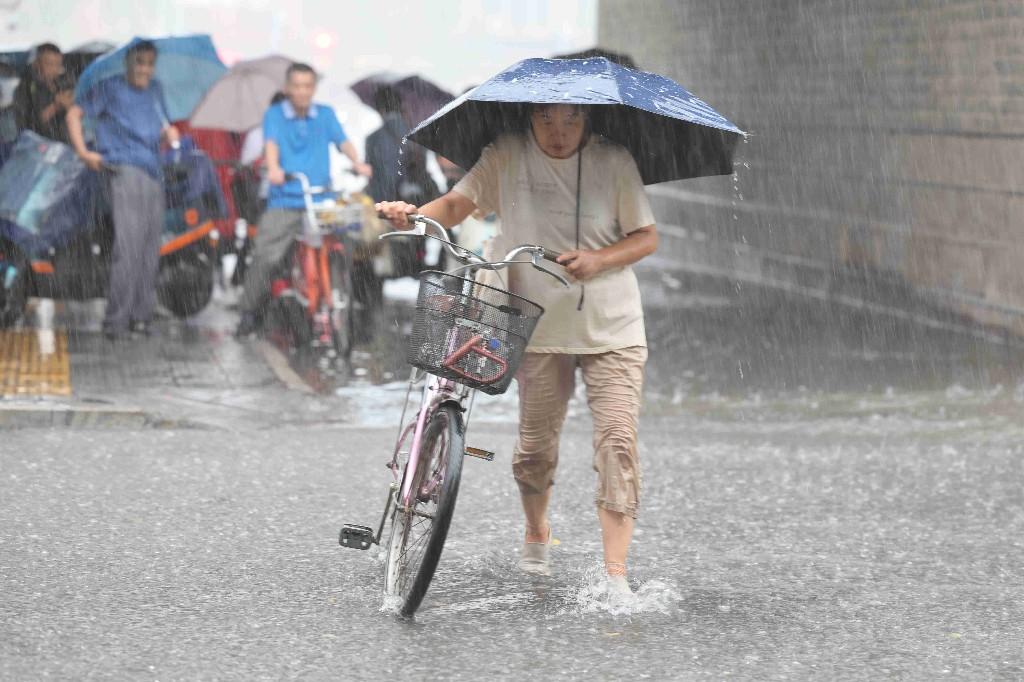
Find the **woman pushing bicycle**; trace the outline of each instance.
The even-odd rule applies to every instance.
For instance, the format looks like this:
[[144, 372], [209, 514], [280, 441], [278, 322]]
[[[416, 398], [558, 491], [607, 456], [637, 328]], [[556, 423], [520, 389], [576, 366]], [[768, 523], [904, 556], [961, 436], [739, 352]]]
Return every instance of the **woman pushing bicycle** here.
[[526, 572], [549, 575], [551, 535], [548, 510], [558, 459], [560, 433], [574, 388], [576, 367], [581, 368], [594, 425], [593, 464], [598, 476], [595, 500], [602, 532], [605, 567], [611, 588], [627, 592], [626, 561], [639, 506], [641, 476], [637, 440], [643, 373], [647, 357], [645, 330], [638, 284], [630, 266], [656, 250], [658, 242], [653, 216], [634, 157], [623, 147], [589, 130], [588, 107], [576, 104], [528, 104], [528, 125], [523, 132], [502, 134], [488, 146], [466, 176], [447, 194], [419, 208], [403, 202], [380, 202], [377, 207], [397, 228], [409, 228], [408, 216], [418, 212], [450, 228], [476, 211], [497, 213], [502, 222], [501, 243], [529, 242], [563, 252], [557, 259], [575, 284], [569, 289], [529, 268], [509, 269], [509, 287], [512, 292], [544, 307], [516, 377], [519, 387], [519, 423], [512, 470], [520, 491], [526, 526], [520, 566]]

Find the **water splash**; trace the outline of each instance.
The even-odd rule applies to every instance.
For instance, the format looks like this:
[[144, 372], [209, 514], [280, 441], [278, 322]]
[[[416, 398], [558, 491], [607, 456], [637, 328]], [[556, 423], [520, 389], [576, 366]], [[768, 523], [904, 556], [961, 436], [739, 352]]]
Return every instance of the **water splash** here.
[[378, 611], [381, 613], [391, 615], [400, 615], [400, 611], [402, 604], [402, 600], [399, 596], [382, 593], [382, 601]]
[[634, 590], [632, 594], [625, 594], [610, 589], [605, 574], [598, 566], [589, 570], [583, 575], [582, 584], [569, 595], [570, 608], [583, 614], [606, 613], [615, 616], [630, 616], [657, 613], [666, 615], [672, 613], [683, 597], [674, 583], [655, 579], [639, 582], [632, 580], [630, 585]]

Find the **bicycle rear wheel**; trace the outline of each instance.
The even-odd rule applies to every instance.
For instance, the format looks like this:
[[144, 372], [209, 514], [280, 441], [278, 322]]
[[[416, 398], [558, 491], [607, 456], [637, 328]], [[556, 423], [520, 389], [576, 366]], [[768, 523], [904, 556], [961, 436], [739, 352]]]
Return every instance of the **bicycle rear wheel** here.
[[409, 509], [398, 503], [392, 516], [392, 525], [385, 571], [385, 592], [401, 600], [400, 613], [410, 617], [419, 606], [430, 584], [439, 561], [455, 506], [460, 480], [464, 450], [464, 429], [460, 411], [453, 405], [441, 405], [425, 426]]

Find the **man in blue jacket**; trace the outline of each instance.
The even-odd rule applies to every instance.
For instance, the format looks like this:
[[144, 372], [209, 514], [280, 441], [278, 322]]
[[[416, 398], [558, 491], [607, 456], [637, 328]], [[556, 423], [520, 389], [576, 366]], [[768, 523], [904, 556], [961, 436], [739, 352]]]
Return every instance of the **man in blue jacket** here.
[[286, 181], [286, 173], [304, 173], [311, 186], [329, 187], [331, 183], [329, 146], [334, 145], [350, 159], [356, 172], [367, 177], [372, 176], [372, 168], [361, 161], [354, 145], [347, 137], [331, 106], [313, 103], [317, 82], [317, 75], [310, 65], [295, 62], [286, 71], [285, 100], [269, 108], [264, 117], [263, 127], [267, 173], [271, 188], [266, 209], [260, 221], [255, 241], [254, 261], [246, 272], [243, 296], [240, 301], [241, 317], [236, 332], [237, 338], [247, 337], [256, 331], [259, 314], [270, 294], [270, 280], [279, 263], [285, 258], [296, 235], [301, 233], [304, 208], [303, 194], [298, 181]]
[[[160, 155], [161, 139], [173, 144], [179, 141], [178, 131], [170, 125], [161, 85], [153, 77], [157, 56], [155, 44], [140, 40], [126, 51], [126, 74], [102, 80], [69, 109], [66, 119], [72, 147], [87, 166], [108, 176], [114, 227], [114, 240], [108, 302], [103, 327], [107, 339], [116, 340], [131, 331], [148, 334], [156, 298], [155, 290], [165, 206]], [[95, 127], [97, 150], [92, 152], [85, 145], [82, 126], [83, 116], [89, 116]]]

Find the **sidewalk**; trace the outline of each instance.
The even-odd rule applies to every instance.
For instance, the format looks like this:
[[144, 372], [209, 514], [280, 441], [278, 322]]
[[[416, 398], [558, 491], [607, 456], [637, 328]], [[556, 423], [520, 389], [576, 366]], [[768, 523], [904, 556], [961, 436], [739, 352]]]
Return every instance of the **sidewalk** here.
[[276, 351], [260, 340], [241, 344], [231, 336], [236, 318], [219, 299], [198, 316], [186, 322], [166, 317], [155, 322], [152, 336], [110, 342], [100, 332], [102, 302], [35, 302], [23, 329], [0, 331], [0, 429], [34, 427], [101, 427], [124, 428], [190, 426], [257, 428], [315, 417], [320, 424], [325, 420], [323, 402], [330, 397], [318, 396], [317, 405], [311, 404], [308, 388], [303, 392], [300, 380], [290, 384], [278, 377], [282, 369], [287, 374], [287, 362], [268, 363]]

